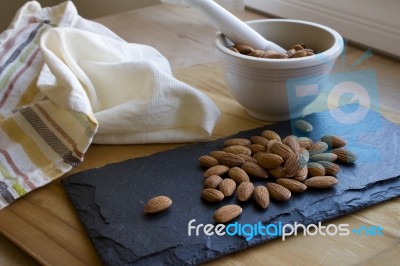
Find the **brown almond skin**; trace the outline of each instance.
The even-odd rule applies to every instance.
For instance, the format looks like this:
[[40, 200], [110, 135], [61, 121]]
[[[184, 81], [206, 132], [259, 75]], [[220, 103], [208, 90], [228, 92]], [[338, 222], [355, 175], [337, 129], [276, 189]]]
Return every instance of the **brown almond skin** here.
[[270, 140], [274, 139], [279, 141], [280, 143], [281, 141], [281, 137], [275, 132], [271, 130], [264, 130], [261, 134], [261, 136], [269, 140]]
[[242, 208], [238, 205], [233, 204], [229, 205], [226, 205], [216, 210], [213, 217], [216, 223], [225, 223], [230, 221], [234, 219], [239, 216], [242, 212]]
[[172, 205], [172, 201], [169, 197], [165, 196], [157, 196], [155, 197], [154, 197], [149, 200], [144, 207], [144, 212], [148, 214], [158, 213], [165, 210], [171, 206]]
[[269, 140], [261, 136], [252, 136], [250, 139], [252, 143], [256, 144], [260, 144], [266, 147], [268, 146]]
[[289, 147], [284, 144], [280, 142], [276, 142], [272, 144], [271, 149], [270, 148], [271, 153], [281, 156], [284, 160], [288, 159], [290, 156], [294, 154], [294, 153]]
[[307, 165], [308, 171], [308, 175], [309, 177], [318, 176], [324, 176], [325, 174], [325, 167], [320, 164], [316, 162], [309, 162]]
[[210, 155], [208, 155], [214, 158], [217, 160], [219, 160], [220, 157], [226, 154], [226, 152], [217, 150], [218, 151], [214, 151], [210, 152]]
[[282, 178], [284, 177], [284, 173], [283, 166], [279, 166], [275, 168], [268, 169], [269, 174], [278, 179], [278, 178]]
[[284, 159], [280, 156], [276, 154], [268, 153], [259, 153], [254, 157], [257, 159], [257, 163], [262, 167], [266, 169], [270, 169], [275, 168], [281, 165], [284, 161]]
[[198, 158], [200, 165], [201, 165], [206, 168], [210, 168], [211, 167], [219, 164], [218, 160], [211, 156], [207, 155], [202, 155], [204, 156], [199, 157], [199, 160]]
[[251, 150], [252, 154], [255, 154], [261, 152], [266, 152], [267, 148], [266, 146], [259, 144], [252, 144], [247, 147]]
[[225, 154], [220, 156], [220, 157], [218, 161], [220, 164], [229, 166], [230, 167], [238, 166], [242, 165], [245, 161], [245, 159], [240, 156], [236, 154], [228, 153]]
[[306, 179], [308, 175], [308, 170], [307, 166], [306, 166], [299, 170], [299, 172], [292, 178], [295, 180], [300, 182], [304, 182]]
[[232, 138], [234, 139], [229, 139], [224, 142], [224, 145], [225, 147], [230, 146], [240, 145], [243, 146], [247, 146], [251, 144], [251, 141], [249, 139], [241, 138]]
[[201, 197], [205, 200], [209, 202], [215, 203], [223, 200], [225, 196], [224, 195], [222, 192], [216, 189], [212, 188], [204, 188], [201, 193]]
[[296, 153], [296, 154], [291, 155], [286, 161], [283, 168], [285, 177], [292, 177], [296, 175], [300, 169], [304, 167], [307, 163], [307, 161], [305, 157], [301, 154]]
[[325, 175], [333, 176], [337, 175], [340, 171], [340, 166], [332, 162], [326, 161], [319, 161], [318, 163], [322, 165], [325, 169]]
[[308, 187], [311, 188], [329, 188], [335, 186], [338, 182], [338, 181], [335, 177], [331, 176], [315, 176], [305, 180], [304, 184]]
[[216, 175], [212, 175], [207, 178], [204, 179], [203, 184], [204, 188], [217, 188], [220, 182], [223, 180], [220, 176]]
[[331, 151], [332, 153], [337, 155], [338, 162], [339, 161], [343, 163], [355, 163], [357, 159], [357, 155], [353, 152], [344, 148], [336, 148]]
[[309, 151], [310, 156], [312, 156], [316, 154], [324, 153], [328, 148], [328, 144], [324, 142], [321, 141], [313, 143], [308, 149], [308, 153]]
[[270, 197], [276, 200], [281, 201], [285, 201], [289, 200], [291, 196], [291, 192], [288, 189], [281, 185], [276, 183], [272, 183], [272, 182], [266, 184], [266, 187], [268, 190]]
[[233, 46], [239, 53], [247, 55], [251, 53], [254, 49], [250, 46], [245, 44], [236, 44]]
[[308, 187], [304, 184], [300, 182], [293, 179], [285, 178], [280, 178], [282, 179], [277, 179], [276, 182], [281, 185], [288, 189], [290, 191], [295, 193], [299, 193], [305, 191], [307, 188]]
[[269, 176], [268, 172], [263, 168], [256, 163], [249, 162], [245, 162], [245, 163], [241, 165], [241, 168], [248, 174], [255, 177], [264, 178], [268, 178]]
[[338, 136], [334, 135], [325, 135], [321, 137], [321, 141], [322, 141], [328, 144], [329, 147], [334, 148], [340, 148], [345, 146], [346, 145], [346, 141], [342, 138]]
[[217, 175], [221, 176], [228, 172], [230, 168], [231, 167], [229, 167], [225, 165], [216, 165], [206, 170], [203, 175], [207, 178], [208, 177], [212, 175]]
[[218, 185], [220, 191], [222, 192], [224, 196], [229, 196], [233, 195], [236, 189], [236, 182], [233, 180], [229, 178], [225, 178], [220, 182], [219, 187]]
[[251, 180], [250, 179], [248, 175], [244, 170], [239, 167], [232, 167], [229, 171], [228, 173], [229, 177], [237, 183], [239, 184], [243, 182], [247, 182]]
[[265, 186], [261, 186], [261, 185], [255, 187], [253, 193], [253, 198], [258, 206], [264, 209], [266, 209], [269, 205], [270, 200], [270, 196], [268, 190]]
[[242, 182], [237, 188], [236, 192], [237, 198], [240, 201], [246, 201], [251, 198], [252, 195], [254, 190], [254, 186], [253, 183], [249, 182]]
[[313, 144], [313, 142], [310, 138], [306, 137], [299, 137], [298, 140], [299, 145], [304, 148], [307, 149]]
[[239, 145], [232, 145], [234, 146], [229, 146], [224, 148], [223, 151], [235, 154], [242, 154], [250, 156], [251, 155], [251, 151], [248, 147]]
[[288, 135], [290, 136], [285, 137], [282, 141], [285, 145], [289, 147], [294, 153], [299, 153], [300, 151], [300, 146], [297, 137], [293, 135]]

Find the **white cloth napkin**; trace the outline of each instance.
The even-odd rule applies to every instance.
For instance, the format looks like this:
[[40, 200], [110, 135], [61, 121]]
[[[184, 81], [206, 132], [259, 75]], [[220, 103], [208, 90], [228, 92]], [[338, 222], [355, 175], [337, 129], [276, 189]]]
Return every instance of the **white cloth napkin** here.
[[53, 8], [41, 8], [37, 1], [27, 3], [19, 10], [9, 28], [0, 35], [0, 209], [27, 193], [59, 177], [81, 162], [86, 151], [92, 142], [113, 144], [185, 142], [202, 140], [208, 138], [221, 112], [205, 94], [173, 77], [168, 61], [152, 47], [138, 44], [129, 44], [102, 25], [84, 19], [78, 15], [71, 0]]

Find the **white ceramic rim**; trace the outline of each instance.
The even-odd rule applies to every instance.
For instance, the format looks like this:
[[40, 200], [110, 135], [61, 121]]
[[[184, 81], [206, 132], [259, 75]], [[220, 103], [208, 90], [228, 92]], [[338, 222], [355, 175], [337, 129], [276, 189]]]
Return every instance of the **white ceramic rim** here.
[[248, 61], [264, 63], [268, 62], [273, 64], [286, 65], [286, 67], [291, 67], [288, 65], [294, 64], [298, 65], [299, 62], [306, 63], [305, 61], [309, 61], [317, 56], [328, 59], [328, 61], [331, 57], [335, 57], [343, 51], [344, 46], [344, 42], [342, 36], [336, 31], [326, 26], [317, 23], [306, 21], [301, 20], [285, 19], [262, 19], [258, 20], [245, 21], [247, 25], [257, 24], [264, 21], [276, 21], [289, 22], [308, 25], [320, 28], [330, 33], [334, 38], [335, 42], [329, 49], [317, 54], [313, 56], [302, 57], [300, 58], [278, 59], [263, 58], [253, 57], [246, 55], [240, 54], [236, 52], [232, 51], [227, 47], [223, 45], [223, 33], [219, 31], [215, 34], [214, 43], [215, 47], [223, 53], [230, 55], [238, 59], [242, 59]]

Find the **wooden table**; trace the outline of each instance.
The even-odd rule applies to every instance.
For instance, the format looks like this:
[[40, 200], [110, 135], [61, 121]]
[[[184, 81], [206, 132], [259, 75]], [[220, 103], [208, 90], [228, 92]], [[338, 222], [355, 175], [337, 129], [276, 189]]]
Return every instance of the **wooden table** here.
[[[153, 46], [166, 56], [174, 69], [174, 75], [179, 79], [205, 92], [218, 106], [223, 113], [215, 128], [212, 138], [216, 138], [263, 125], [264, 122], [253, 119], [232, 98], [226, 89], [221, 73], [220, 66], [213, 52], [212, 39], [215, 31], [207, 21], [193, 10], [179, 6], [160, 5], [97, 19], [97, 21], [105, 25], [128, 41], [146, 44]], [[372, 237], [349, 236], [345, 237], [301, 236], [291, 237], [284, 242], [278, 239], [250, 249], [215, 260], [207, 265], [352, 265], [357, 264], [378, 265], [397, 265], [400, 260], [400, 197], [391, 200], [330, 221], [335, 224], [346, 223], [352, 227], [378, 225], [384, 228], [384, 236]], [[59, 180], [58, 180], [25, 196], [0, 212], [0, 232], [42, 265], [101, 265], [97, 255]], [[339, 60], [335, 68], [340, 70], [347, 69], [357, 70], [367, 68], [377, 71], [381, 109], [384, 116], [393, 121], [399, 123], [400, 83], [400, 62], [385, 56], [375, 54], [372, 58], [357, 66], [351, 66], [362, 54], [365, 49], [349, 46], [347, 50], [347, 64], [345, 65]], [[70, 173], [76, 172], [132, 158], [151, 154], [178, 146], [178, 144], [149, 145], [92, 145], [86, 155], [83, 163]], [[0, 254], [10, 258], [8, 265], [32, 265], [33, 261], [17, 259], [18, 251], [14, 248], [10, 248]], [[243, 20], [262, 18], [262, 15], [247, 11], [236, 13]]]

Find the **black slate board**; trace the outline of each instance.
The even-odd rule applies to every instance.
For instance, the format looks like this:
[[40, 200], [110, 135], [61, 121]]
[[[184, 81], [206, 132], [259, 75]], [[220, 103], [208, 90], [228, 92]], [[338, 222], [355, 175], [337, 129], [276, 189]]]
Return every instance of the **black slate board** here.
[[[105, 265], [192, 265], [207, 261], [270, 240], [271, 236], [257, 236], [247, 242], [243, 236], [207, 236], [203, 234], [196, 236], [188, 236], [188, 222], [196, 218], [194, 225], [213, 223], [213, 213], [218, 207], [230, 203], [238, 203], [234, 197], [227, 199], [217, 205], [210, 205], [200, 199], [203, 169], [199, 166], [197, 157], [222, 148], [225, 138], [215, 141], [193, 144], [145, 157], [133, 159], [72, 175], [63, 181], [64, 186], [100, 257]], [[328, 111], [313, 114], [304, 118], [314, 125], [314, 130], [308, 136], [315, 140], [324, 134], [338, 134], [351, 142], [350, 149], [359, 154], [359, 161], [354, 165], [342, 165], [342, 171], [338, 174], [339, 183], [336, 187], [324, 190], [309, 190], [305, 193], [294, 195], [292, 199], [284, 203], [272, 202], [266, 211], [260, 210], [252, 202], [242, 203], [243, 213], [236, 221], [242, 224], [263, 222], [267, 224], [288, 223], [316, 224], [398, 196], [400, 195], [400, 127], [388, 121], [371, 109], [366, 116], [355, 122], [348, 124], [341, 123]], [[171, 208], [164, 212], [154, 215], [144, 215], [143, 210], [144, 203], [150, 198], [157, 195], [169, 195], [174, 202]], [[271, 129], [283, 136], [291, 134], [305, 135], [292, 129], [291, 122], [287, 121], [235, 134], [234, 137], [248, 137], [259, 134], [262, 130]], [[346, 106], [345, 113], [354, 111], [355, 106]]]

